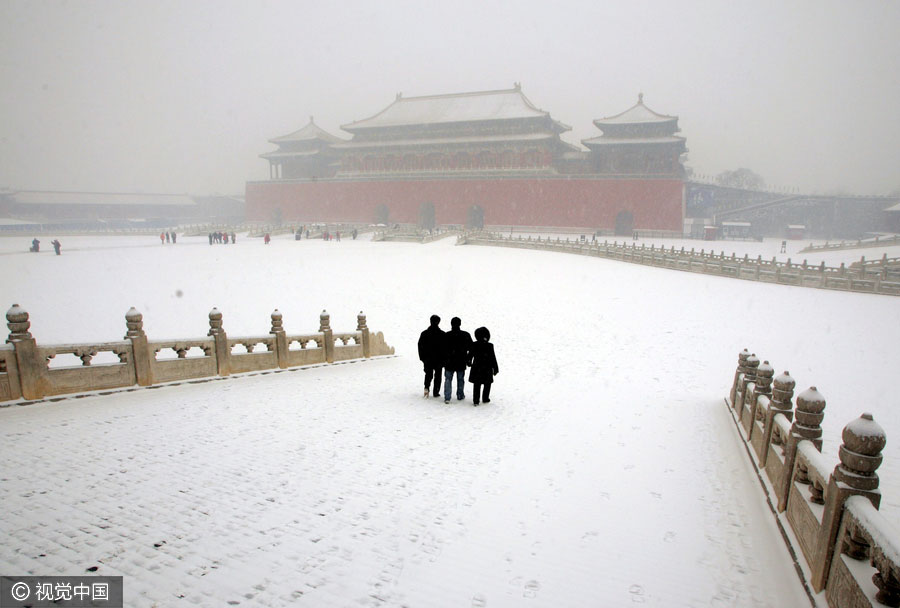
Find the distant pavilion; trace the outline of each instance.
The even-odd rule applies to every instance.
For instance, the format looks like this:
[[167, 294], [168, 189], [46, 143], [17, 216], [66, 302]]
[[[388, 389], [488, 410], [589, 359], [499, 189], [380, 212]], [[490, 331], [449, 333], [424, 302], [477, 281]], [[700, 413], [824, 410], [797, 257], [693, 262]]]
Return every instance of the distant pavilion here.
[[635, 228], [677, 232], [682, 230], [685, 138], [677, 136], [677, 117], [658, 114], [644, 105], [642, 94], [635, 105], [621, 114], [593, 121], [603, 134], [581, 141], [587, 151], [564, 141], [559, 136], [572, 129], [533, 104], [516, 84], [512, 89], [415, 97], [396, 96], [394, 102], [369, 118], [341, 125], [349, 140], [326, 132], [312, 121], [295, 132], [268, 140], [279, 148], [261, 156], [270, 163], [270, 181], [248, 182], [246, 195], [248, 219], [265, 220], [278, 216], [287, 220], [333, 222], [420, 223], [424, 211], [439, 224], [566, 227], [626, 234]]

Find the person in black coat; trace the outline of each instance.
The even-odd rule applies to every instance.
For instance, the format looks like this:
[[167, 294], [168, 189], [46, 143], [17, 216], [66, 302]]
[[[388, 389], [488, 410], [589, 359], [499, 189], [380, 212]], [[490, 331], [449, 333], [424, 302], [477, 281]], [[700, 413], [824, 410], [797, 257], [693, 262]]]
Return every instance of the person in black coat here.
[[473, 342], [471, 336], [468, 332], [461, 330], [461, 320], [454, 316], [451, 320], [451, 330], [445, 334], [446, 338], [446, 354], [444, 376], [444, 395], [445, 403], [449, 403], [451, 398], [453, 377], [455, 373], [457, 380], [457, 399], [462, 401], [465, 397], [464, 391], [465, 377], [465, 372], [468, 360], [469, 350]]
[[490, 331], [485, 327], [479, 327], [475, 332], [475, 341], [472, 345], [469, 352], [469, 363], [471, 367], [469, 380], [474, 386], [473, 402], [476, 407], [481, 400], [485, 403], [490, 403], [490, 391], [494, 376], [499, 373], [499, 370], [493, 346], [490, 342]]
[[445, 332], [439, 328], [440, 317], [433, 314], [430, 318], [430, 326], [420, 334], [418, 344], [419, 358], [423, 362], [425, 375], [424, 382], [424, 396], [428, 397], [430, 385], [433, 377], [434, 381], [433, 395], [437, 398], [440, 394], [442, 372], [445, 356]]

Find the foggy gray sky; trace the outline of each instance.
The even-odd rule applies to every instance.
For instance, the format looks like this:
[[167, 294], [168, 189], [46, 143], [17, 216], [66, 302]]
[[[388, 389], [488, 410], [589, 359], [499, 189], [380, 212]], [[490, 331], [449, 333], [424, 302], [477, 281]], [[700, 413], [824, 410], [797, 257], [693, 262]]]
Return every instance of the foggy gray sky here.
[[750, 167], [774, 186], [797, 187], [804, 192], [888, 193], [900, 187], [900, 2], [865, 0], [849, 2], [768, 2], [757, 0], [722, 2], [494, 2], [479, 0], [350, 2], [153, 0], [120, 2], [4, 0], [0, 3], [0, 188], [242, 194], [246, 180], [268, 179], [268, 163], [257, 156], [276, 148], [266, 140], [301, 128], [312, 114], [323, 129], [347, 138], [338, 126], [373, 115], [391, 103], [398, 91], [408, 96], [509, 88], [517, 80], [533, 103], [574, 129], [562, 137], [572, 143], [600, 134], [590, 121], [628, 109], [643, 91], [645, 104], [658, 112], [677, 115], [690, 152], [687, 163], [699, 174], [714, 175], [729, 168]]

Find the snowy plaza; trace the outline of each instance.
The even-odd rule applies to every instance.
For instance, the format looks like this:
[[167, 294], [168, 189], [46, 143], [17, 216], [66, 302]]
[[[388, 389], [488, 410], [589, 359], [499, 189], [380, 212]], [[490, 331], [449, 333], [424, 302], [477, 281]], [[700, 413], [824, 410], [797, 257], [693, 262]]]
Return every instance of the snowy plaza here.
[[[745, 347], [797, 379], [797, 392], [815, 384], [826, 399], [823, 457], [836, 464], [843, 426], [866, 411], [888, 432], [881, 477], [882, 513], [893, 523], [900, 517], [900, 416], [895, 389], [900, 308], [894, 297], [755, 283], [550, 252], [458, 245], [453, 237], [429, 244], [302, 240], [277, 235], [269, 245], [239, 233], [236, 245], [208, 245], [206, 237], [179, 237], [177, 245], [161, 245], [157, 237], [62, 237], [62, 255], [27, 253], [30, 237], [0, 239], [0, 301], [29, 311], [32, 335], [42, 344], [121, 340], [127, 311], [133, 305], [144, 315], [144, 328], [151, 339], [205, 336], [210, 308], [218, 307], [229, 336], [265, 334], [273, 308], [281, 311], [288, 331], [313, 331], [324, 308], [336, 331], [354, 327], [360, 310], [397, 354], [369, 360], [0, 408], [0, 501], [5, 539], [0, 552], [3, 574], [84, 574], [124, 576], [126, 606], [631, 606], [807, 606], [811, 605], [724, 403], [740, 352]], [[431, 314], [462, 319], [463, 329], [490, 328], [500, 368], [489, 403], [472, 408], [470, 383], [465, 401], [424, 398], [415, 342]], [[900, 254], [899, 247], [799, 255], [800, 242], [779, 255], [780, 241], [713, 243], [716, 250], [833, 264]], [[703, 246], [693, 241], [647, 240], [667, 246]]]

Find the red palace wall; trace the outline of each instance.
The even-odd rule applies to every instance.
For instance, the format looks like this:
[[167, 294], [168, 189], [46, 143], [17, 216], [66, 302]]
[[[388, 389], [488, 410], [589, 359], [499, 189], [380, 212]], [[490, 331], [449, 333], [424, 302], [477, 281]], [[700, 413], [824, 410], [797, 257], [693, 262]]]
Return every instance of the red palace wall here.
[[470, 207], [477, 205], [484, 209], [484, 225], [554, 226], [599, 229], [614, 229], [617, 214], [623, 211], [632, 212], [634, 229], [682, 231], [683, 225], [683, 181], [679, 179], [511, 178], [507, 179], [475, 179], [315, 181], [289, 182], [248, 182], [246, 186], [246, 216], [249, 221], [271, 221], [280, 209], [284, 221], [313, 222], [373, 223], [378, 205], [388, 206], [390, 222], [417, 223], [422, 203], [433, 202], [437, 224], [465, 224]]

